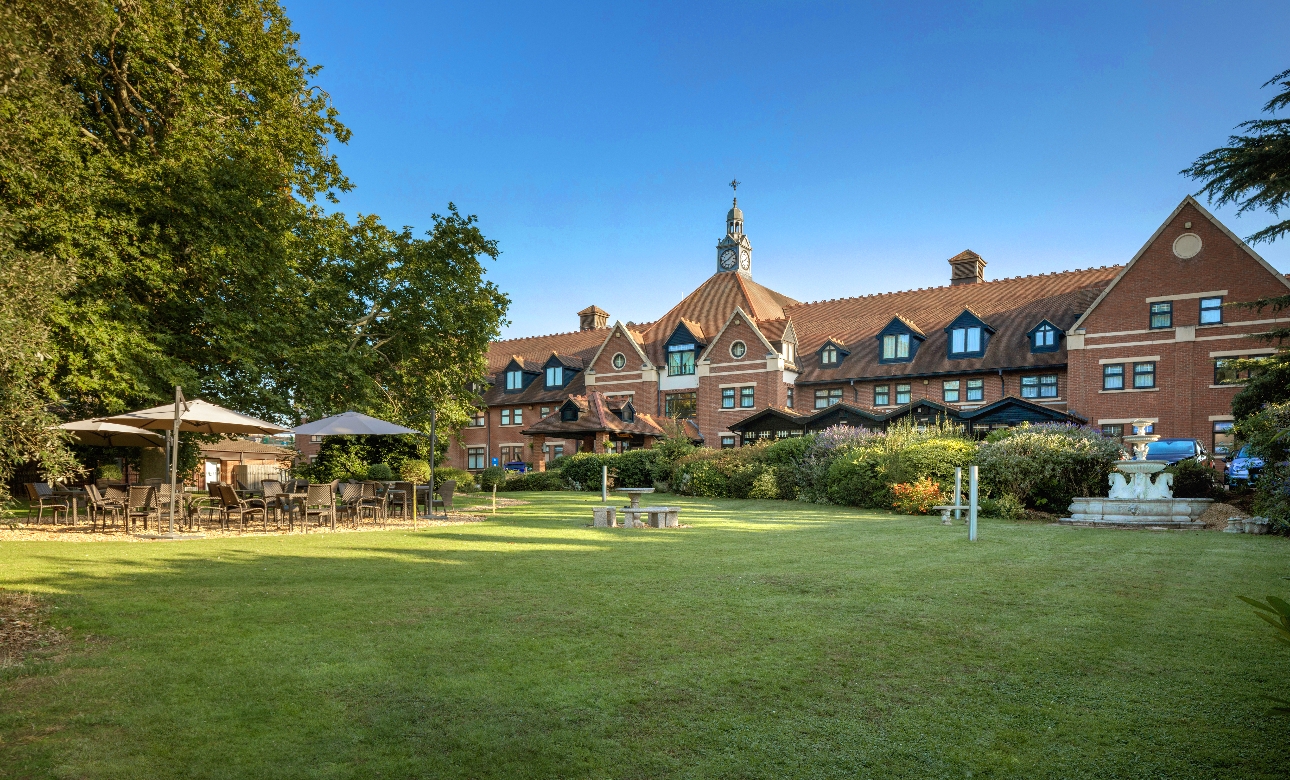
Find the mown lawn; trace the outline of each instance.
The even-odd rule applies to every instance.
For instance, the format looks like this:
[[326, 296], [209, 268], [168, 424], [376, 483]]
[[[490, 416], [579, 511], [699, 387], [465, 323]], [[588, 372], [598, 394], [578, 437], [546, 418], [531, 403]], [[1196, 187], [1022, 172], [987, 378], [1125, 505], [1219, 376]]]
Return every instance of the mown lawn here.
[[1290, 763], [1288, 721], [1268, 718], [1260, 693], [1290, 694], [1290, 653], [1235, 595], [1290, 594], [1290, 540], [1206, 532], [1123, 532], [985, 521], [977, 544], [935, 520], [777, 502], [667, 500], [684, 506], [680, 531], [588, 529], [594, 495], [534, 494], [531, 505], [506, 509], [487, 523], [424, 530], [150, 543], [0, 543], [0, 587], [46, 593], [75, 639], [57, 656], [0, 675], [0, 777], [97, 777], [355, 777], [859, 777], [1285, 777]]

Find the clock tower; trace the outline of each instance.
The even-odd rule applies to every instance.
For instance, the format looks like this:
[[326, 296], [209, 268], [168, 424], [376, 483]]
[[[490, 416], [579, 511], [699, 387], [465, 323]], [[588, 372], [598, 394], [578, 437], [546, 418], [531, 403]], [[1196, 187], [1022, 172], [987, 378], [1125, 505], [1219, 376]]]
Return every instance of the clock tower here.
[[[743, 212], [737, 207], [737, 196], [727, 216], [727, 232], [717, 245], [717, 272], [728, 272], [735, 271], [751, 279], [751, 245], [743, 229]], [[737, 191], [738, 182], [733, 180], [730, 186]]]

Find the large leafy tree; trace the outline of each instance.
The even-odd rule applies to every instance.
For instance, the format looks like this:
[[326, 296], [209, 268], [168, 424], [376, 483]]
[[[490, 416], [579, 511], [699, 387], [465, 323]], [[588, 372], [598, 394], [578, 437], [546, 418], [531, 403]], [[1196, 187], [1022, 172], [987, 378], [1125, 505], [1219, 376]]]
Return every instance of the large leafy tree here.
[[[1181, 173], [1205, 183], [1200, 192], [1219, 205], [1238, 205], [1238, 214], [1262, 209], [1277, 218], [1290, 204], [1290, 118], [1277, 117], [1276, 113], [1290, 106], [1290, 69], [1276, 75], [1262, 86], [1280, 89], [1262, 108], [1271, 118], [1250, 120], [1237, 125], [1241, 133], [1228, 138], [1228, 145], [1203, 155]], [[1270, 358], [1240, 362], [1235, 368], [1250, 370], [1253, 376], [1233, 400], [1233, 413], [1240, 420], [1246, 419], [1270, 403], [1290, 401], [1290, 355], [1283, 351]], [[1258, 231], [1247, 238], [1251, 243], [1271, 242], [1290, 234], [1290, 218]], [[1290, 294], [1240, 304], [1259, 310], [1278, 312], [1290, 308]], [[1275, 328], [1260, 337], [1280, 344], [1290, 338], [1290, 328]]]
[[[30, 327], [6, 332], [0, 379], [22, 375], [0, 413], [47, 430], [51, 408], [73, 415], [101, 414], [166, 400], [177, 382], [190, 397], [205, 396], [244, 411], [289, 421], [353, 408], [388, 416], [415, 427], [426, 427], [432, 408], [447, 422], [464, 421], [471, 400], [462, 389], [482, 374], [486, 343], [498, 333], [509, 301], [485, 278], [481, 260], [497, 256], [497, 247], [451, 205], [424, 237], [388, 229], [374, 215], [351, 221], [323, 207], [350, 187], [330, 147], [350, 138], [329, 98], [316, 84], [318, 69], [301, 58], [288, 19], [274, 0], [115, 0], [7, 0], [0, 12], [0, 252], [10, 274], [1, 280], [12, 308]], [[17, 461], [58, 446], [0, 432], [0, 449]]]

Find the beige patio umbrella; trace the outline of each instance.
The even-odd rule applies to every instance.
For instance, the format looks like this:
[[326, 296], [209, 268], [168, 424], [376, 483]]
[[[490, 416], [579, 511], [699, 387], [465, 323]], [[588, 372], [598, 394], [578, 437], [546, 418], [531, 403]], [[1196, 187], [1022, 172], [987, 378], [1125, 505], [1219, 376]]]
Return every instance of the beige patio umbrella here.
[[241, 414], [202, 400], [186, 401], [180, 387], [176, 386], [174, 403], [102, 419], [107, 422], [144, 429], [168, 431], [171, 449], [170, 464], [170, 516], [169, 533], [174, 534], [173, 520], [175, 509], [177, 478], [178, 432], [183, 431], [211, 434], [228, 434], [249, 433], [270, 434], [288, 432], [289, 428]]
[[77, 442], [84, 445], [108, 447], [120, 446], [131, 447], [163, 447], [164, 441], [162, 436], [131, 426], [114, 423], [95, 418], [65, 423], [57, 426], [61, 429], [70, 431]]

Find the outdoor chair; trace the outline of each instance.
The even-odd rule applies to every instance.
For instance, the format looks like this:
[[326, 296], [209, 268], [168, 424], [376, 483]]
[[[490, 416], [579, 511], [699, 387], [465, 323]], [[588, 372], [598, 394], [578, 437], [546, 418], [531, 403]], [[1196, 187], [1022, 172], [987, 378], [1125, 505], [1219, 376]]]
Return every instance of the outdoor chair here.
[[267, 533], [267, 512], [263, 499], [255, 498], [244, 499], [239, 497], [232, 486], [221, 484], [219, 488], [221, 495], [221, 508], [225, 528], [233, 516], [237, 517], [241, 530], [245, 531], [246, 519], [248, 515], [253, 519], [256, 514], [260, 515], [263, 521], [265, 530]]
[[444, 509], [445, 513], [453, 509], [453, 497], [457, 482], [453, 480], [442, 481], [435, 491], [441, 498], [433, 500], [432, 514], [433, 512], [433, 507], [440, 507]]
[[141, 519], [144, 526], [144, 530], [148, 530], [148, 519], [158, 515], [155, 502], [156, 491], [154, 487], [146, 486], [133, 486], [129, 488], [126, 509], [127, 528], [131, 528], [136, 520]]
[[[169, 484], [164, 484], [155, 489], [156, 512], [159, 528], [162, 521], [170, 521], [170, 504], [171, 488]], [[177, 487], [174, 522], [181, 524], [187, 519], [185, 500], [181, 487]]]
[[373, 520], [381, 522], [382, 528], [386, 527], [386, 522], [389, 512], [390, 495], [384, 484], [377, 481], [368, 481], [364, 483], [364, 492], [363, 507], [372, 513]]
[[357, 527], [364, 502], [364, 489], [363, 483], [347, 482], [340, 485], [340, 499], [344, 515], [350, 518], [356, 528]]
[[110, 485], [101, 489], [101, 494], [106, 501], [117, 503], [123, 507], [127, 504], [128, 498], [128, 487], [121, 485]]
[[263, 498], [266, 506], [274, 512], [275, 525], [280, 525], [281, 513], [285, 510], [289, 511], [290, 507], [287, 503], [287, 495], [280, 480], [266, 480], [262, 481]]
[[95, 526], [96, 519], [101, 520], [103, 528], [106, 529], [106, 514], [111, 513], [114, 523], [118, 521], [124, 509], [124, 500], [105, 498], [96, 484], [91, 484], [86, 487], [88, 501], [87, 506], [92, 530]]
[[149, 487], [153, 487], [155, 488], [159, 487], [163, 484], [164, 480], [159, 478], [150, 479], [144, 480], [144, 485]]
[[410, 511], [414, 485], [410, 482], [395, 481], [386, 491], [387, 501], [386, 505], [388, 514], [392, 513], [394, 507], [398, 506], [400, 518], [407, 519], [410, 515]]
[[336, 496], [336, 482], [323, 484], [308, 484], [303, 508], [304, 518], [302, 525], [307, 530], [307, 524], [310, 517], [316, 517], [318, 524], [322, 524], [324, 518], [328, 518], [332, 530], [335, 530], [337, 509], [335, 502]]
[[51, 491], [46, 483], [25, 483], [29, 501], [28, 512], [28, 518], [30, 520], [33, 508], [37, 508], [37, 523], [42, 522], [44, 510], [51, 510], [53, 521], [57, 526], [59, 511], [66, 517], [69, 507], [68, 502], [58, 497], [53, 496]]

